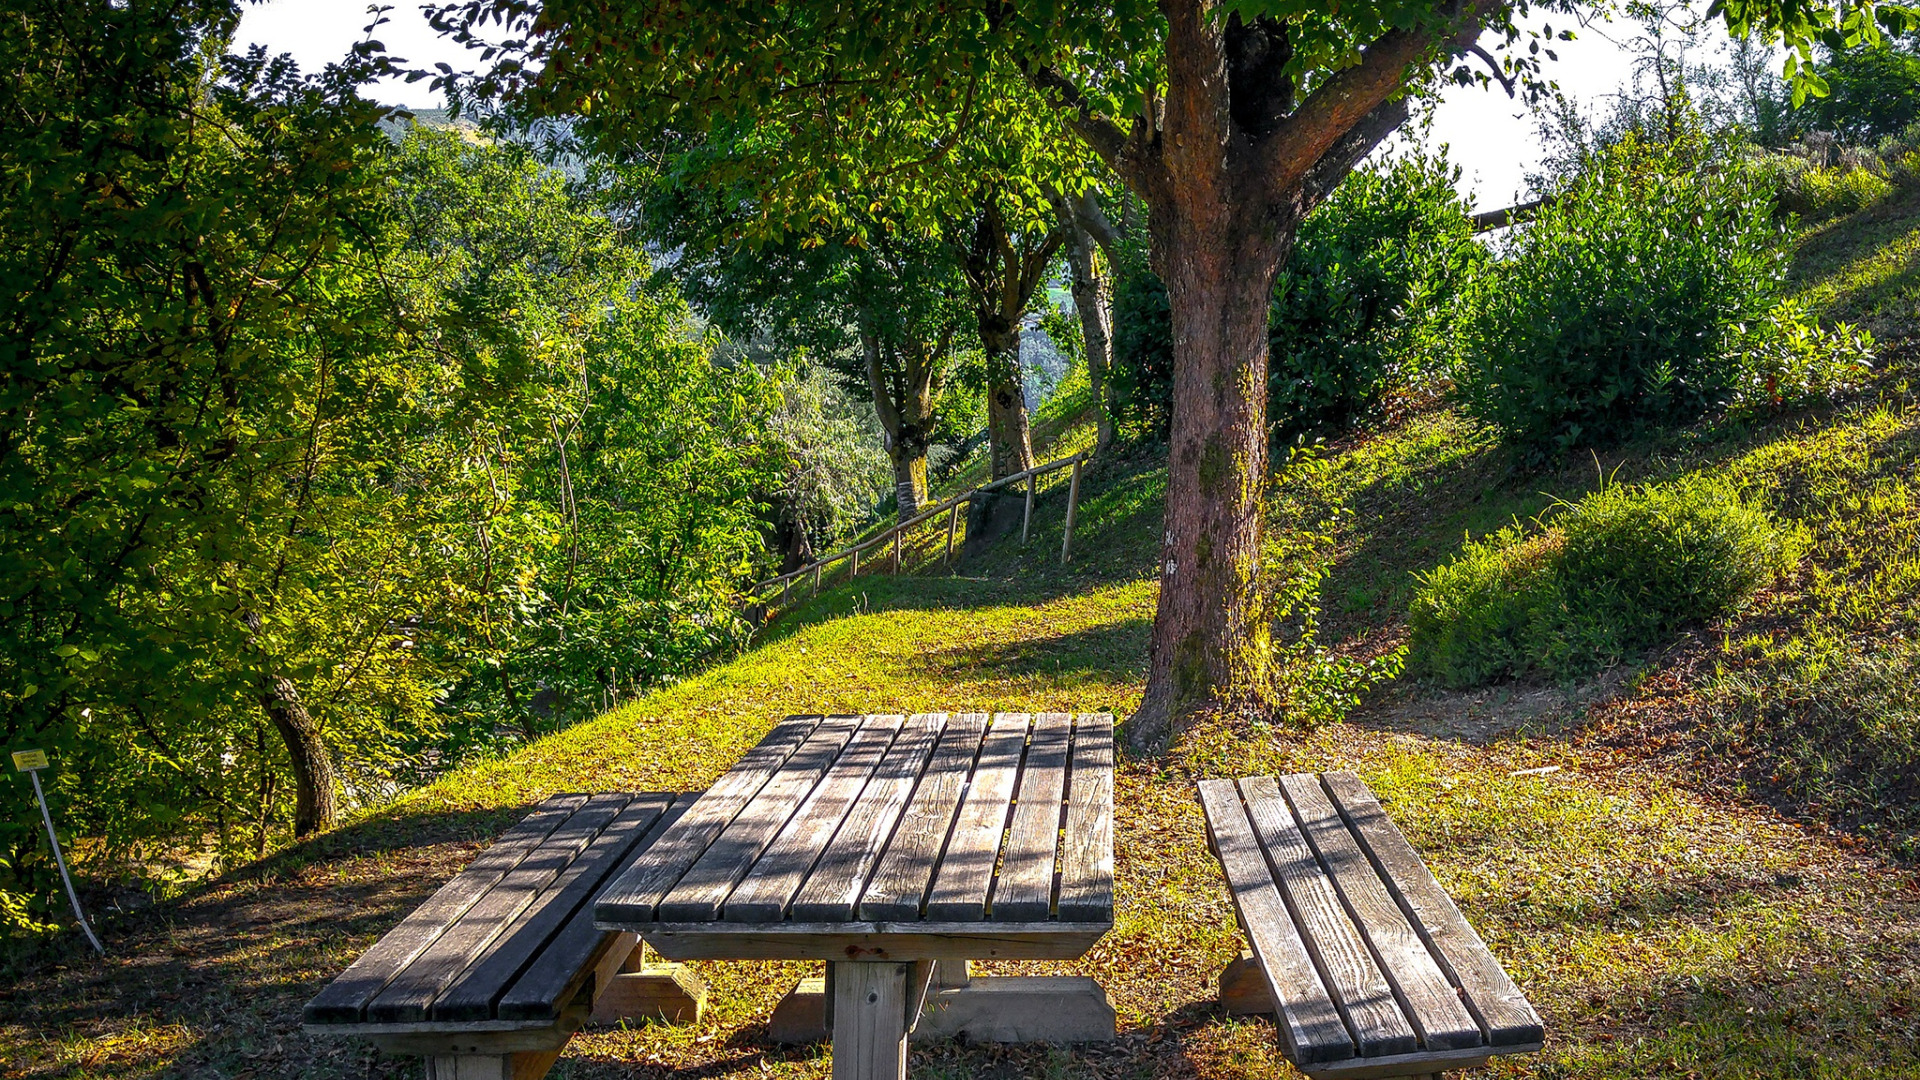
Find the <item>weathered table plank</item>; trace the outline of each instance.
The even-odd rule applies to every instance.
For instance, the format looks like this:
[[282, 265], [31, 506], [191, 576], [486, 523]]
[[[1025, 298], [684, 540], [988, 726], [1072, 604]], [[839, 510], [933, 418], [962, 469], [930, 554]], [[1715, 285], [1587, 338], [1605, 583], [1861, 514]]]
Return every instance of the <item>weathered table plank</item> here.
[[916, 714], [911, 716], [791, 905], [791, 917], [797, 922], [851, 921], [869, 877], [898, 824], [945, 723], [946, 714]]
[[658, 904], [679, 882], [690, 864], [729, 826], [742, 808], [754, 797], [823, 720], [818, 715], [799, 715], [786, 718], [730, 770], [648, 850], [648, 857], [633, 866], [604, 891], [594, 906], [596, 920], [652, 921]]
[[860, 721], [856, 716], [828, 716], [699, 857], [657, 907], [659, 921], [701, 921], [717, 919], [725, 901], [843, 749]]
[[752, 876], [741, 883], [724, 902], [723, 915], [727, 921], [768, 922], [783, 919], [789, 903], [859, 797], [898, 734], [903, 718], [894, 713], [866, 717], [853, 737], [753, 867]]
[[1032, 735], [1015, 800], [1002, 867], [991, 892], [991, 915], [995, 921], [1033, 921], [1047, 918], [1052, 913], [1056, 858], [1060, 839], [1069, 744], [1073, 716], [1065, 713], [1043, 713], [1035, 715]]
[[[613, 864], [626, 855], [672, 803], [672, 794], [661, 792], [630, 798], [624, 793], [616, 794], [618, 814], [592, 838], [588, 846], [524, 910], [512, 928], [476, 954], [463, 971], [434, 1000], [429, 1013], [434, 1020], [480, 1020], [495, 1016], [495, 1003], [534, 956], [542, 951], [599, 887]], [[589, 811], [583, 810], [569, 821], [569, 826]]]
[[1272, 779], [1257, 776], [1240, 782], [1247, 809], [1282, 892], [1335, 1002], [1348, 1024], [1362, 1057], [1411, 1052], [1419, 1047], [1417, 1037], [1361, 934], [1348, 915], [1330, 879], [1318, 861]]
[[1488, 1044], [1498, 1046], [1541, 1043], [1544, 1036], [1541, 1018], [1499, 964], [1401, 832], [1387, 818], [1377, 799], [1351, 772], [1331, 772], [1321, 778], [1355, 834], [1453, 980], [1463, 991], [1466, 1004], [1483, 1026]]
[[1292, 1061], [1303, 1064], [1344, 1059], [1355, 1054], [1355, 1045], [1275, 887], [1266, 859], [1242, 805], [1240, 792], [1232, 780], [1207, 780], [1198, 784], [1213, 846], [1222, 864], [1244, 930], [1264, 972], [1272, 996], [1280, 1011], [1280, 1031]]
[[945, 850], [941, 855], [926, 906], [926, 919], [948, 921], [984, 919], [987, 898], [1008, 819], [1010, 804], [1024, 751], [1031, 718], [1029, 714], [995, 714]]
[[368, 1005], [367, 1016], [370, 1022], [396, 1023], [429, 1020], [433, 1002], [474, 959], [485, 952], [550, 883], [554, 881], [616, 816], [629, 797], [623, 794], [593, 795], [536, 849], [524, 858], [414, 960]]
[[965, 713], [951, 715], [931, 760], [914, 791], [903, 819], [860, 900], [857, 913], [863, 921], [902, 921], [918, 919], [980, 748], [988, 720], [987, 714]]
[[1113, 909], [1113, 770], [1112, 717], [1104, 714], [1080, 714], [1074, 726], [1066, 795], [1067, 805], [1061, 854], [1061, 879], [1056, 910], [1060, 921], [1085, 921], [1111, 917]]

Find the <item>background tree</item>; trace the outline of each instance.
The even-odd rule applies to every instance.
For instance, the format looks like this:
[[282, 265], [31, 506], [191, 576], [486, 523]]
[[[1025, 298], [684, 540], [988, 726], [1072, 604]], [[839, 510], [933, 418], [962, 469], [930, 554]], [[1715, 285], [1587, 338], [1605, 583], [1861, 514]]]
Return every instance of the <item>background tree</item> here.
[[[497, 20], [518, 43], [477, 89], [506, 90], [534, 111], [583, 116], [586, 135], [616, 145], [661, 127], [694, 130], [726, 118], [770, 115], [804, 101], [822, 115], [878, 98], [957, 118], [964, 91], [999, 65], [1013, 69], [1065, 111], [1075, 131], [1147, 204], [1154, 260], [1170, 294], [1175, 348], [1171, 460], [1161, 581], [1145, 702], [1129, 727], [1136, 746], [1159, 744], [1181, 718], [1214, 708], [1266, 708], [1271, 651], [1261, 529], [1267, 460], [1265, 416], [1267, 298], [1301, 221], [1351, 167], [1407, 117], [1406, 95], [1453, 66], [1490, 29], [1511, 42], [1524, 36], [1514, 19], [1530, 8], [1497, 0], [1382, 0], [1332, 11], [1313, 5], [1170, 0], [1091, 7], [902, 3], [857, 9], [806, 0], [743, 9], [718, 2], [634, 5], [613, 10], [585, 0], [474, 0], [442, 10], [442, 25], [470, 35]], [[1804, 57], [1818, 38], [1840, 47], [1906, 18], [1901, 9], [1845, 0], [1830, 7], [1764, 2], [1722, 8], [1731, 31], [1779, 33]], [[1499, 61], [1507, 78], [1536, 69], [1533, 56], [1510, 52]], [[817, 140], [823, 155], [845, 129], [829, 128]]]

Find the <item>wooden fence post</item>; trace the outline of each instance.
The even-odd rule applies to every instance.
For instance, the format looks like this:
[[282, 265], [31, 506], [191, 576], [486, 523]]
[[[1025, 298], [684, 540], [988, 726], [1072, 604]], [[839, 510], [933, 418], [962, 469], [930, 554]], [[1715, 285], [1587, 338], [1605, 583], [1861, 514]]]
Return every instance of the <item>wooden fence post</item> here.
[[1070, 546], [1076, 517], [1077, 501], [1082, 462], [1077, 459], [1072, 468], [1061, 553], [1061, 560], [1063, 565], [1069, 561]]
[[893, 534], [893, 560], [892, 573], [897, 576], [901, 570], [902, 529], [896, 527]]
[[959, 508], [961, 504], [957, 502], [950, 508], [949, 521], [946, 536], [945, 563], [951, 564], [953, 556], [953, 548]]
[[820, 588], [823, 563], [816, 562], [813, 568], [812, 581], [812, 595], [817, 596]]
[[1037, 480], [1037, 475], [1029, 475], [1026, 481], [1022, 536], [1023, 545], [1027, 542], [1029, 534], [1031, 516], [1033, 504], [1035, 484]]
[[787, 606], [792, 578], [790, 576], [783, 579], [780, 601], [782, 608]]
[[852, 550], [851, 557], [851, 568], [849, 578], [850, 581], [857, 576], [859, 572], [860, 554], [860, 549], [856, 547]]

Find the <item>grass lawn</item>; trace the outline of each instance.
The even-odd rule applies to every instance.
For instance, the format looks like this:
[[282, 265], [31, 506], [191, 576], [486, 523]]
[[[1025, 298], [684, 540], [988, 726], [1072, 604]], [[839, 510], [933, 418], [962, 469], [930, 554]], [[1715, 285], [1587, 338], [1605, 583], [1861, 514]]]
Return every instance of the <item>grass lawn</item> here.
[[[1165, 760], [1121, 760], [1117, 776], [1117, 926], [1084, 960], [990, 968], [1092, 974], [1105, 985], [1122, 1023], [1118, 1042], [1068, 1048], [916, 1045], [910, 1064], [916, 1077], [1292, 1077], [1268, 1020], [1224, 1017], [1211, 982], [1240, 944], [1222, 879], [1206, 850], [1194, 779], [1224, 773], [1352, 768], [1375, 790], [1547, 1021], [1546, 1051], [1487, 1069], [1488, 1076], [1556, 1078], [1920, 1078], [1920, 884], [1913, 634], [1920, 609], [1920, 418], [1901, 374], [1890, 371], [1868, 396], [1825, 413], [1698, 429], [1554, 473], [1516, 474], [1488, 434], [1442, 409], [1291, 465], [1276, 482], [1275, 525], [1326, 537], [1325, 631], [1351, 650], [1397, 641], [1412, 578], [1475, 536], [1584, 492], [1618, 464], [1626, 481], [1706, 469], [1728, 473], [1811, 532], [1813, 551], [1799, 571], [1737, 614], [1588, 684], [1442, 691], [1407, 680], [1386, 688], [1342, 725], [1208, 729]], [[904, 576], [866, 575], [795, 603], [739, 658], [500, 759], [473, 764], [342, 829], [157, 907], [106, 919], [105, 963], [65, 941], [0, 964], [0, 1075], [15, 1077], [373, 1078], [419, 1075], [417, 1060], [380, 1060], [365, 1046], [301, 1035], [297, 1011], [306, 998], [536, 800], [558, 790], [691, 789], [708, 785], [785, 712], [1105, 708], [1124, 718], [1142, 694], [1164, 469], [1145, 451], [1107, 455], [1085, 477], [1073, 562], [1059, 566], [1061, 498], [1042, 496], [1032, 542], [945, 569], [937, 528], [915, 537]], [[764, 1041], [764, 1017], [807, 964], [704, 963], [712, 1010], [702, 1023], [589, 1033], [571, 1043], [554, 1077], [826, 1077], [825, 1047], [779, 1048]], [[1854, 251], [1827, 233], [1806, 273], [1832, 312], [1860, 299], [1887, 321], [1915, 310], [1909, 247]], [[1920, 225], [1910, 217], [1874, 222], [1888, 244]], [[1058, 425], [1064, 452], [1080, 449], [1085, 427]]]

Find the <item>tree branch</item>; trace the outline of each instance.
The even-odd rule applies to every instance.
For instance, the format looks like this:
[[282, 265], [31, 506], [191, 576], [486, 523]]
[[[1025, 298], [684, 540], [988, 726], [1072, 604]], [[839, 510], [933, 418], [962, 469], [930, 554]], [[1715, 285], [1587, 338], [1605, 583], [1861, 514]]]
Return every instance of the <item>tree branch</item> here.
[[1322, 155], [1307, 173], [1302, 183], [1303, 199], [1302, 213], [1309, 212], [1327, 196], [1351, 170], [1354, 166], [1407, 119], [1409, 111], [1405, 98], [1382, 101]]
[[[1433, 34], [1395, 30], [1382, 34], [1362, 52], [1360, 63], [1335, 73], [1313, 90], [1281, 127], [1255, 144], [1252, 152], [1257, 179], [1276, 198], [1316, 167], [1332, 148], [1369, 117], [1379, 105], [1405, 85], [1407, 70], [1437, 43]], [[1486, 17], [1501, 8], [1508, 0], [1466, 0], [1460, 23], [1445, 42], [1455, 54], [1472, 47]]]
[[1075, 115], [1070, 123], [1076, 132], [1106, 165], [1138, 188], [1147, 182], [1144, 147], [1139, 140], [1113, 120], [1095, 111], [1072, 82], [1050, 66], [1022, 62], [1019, 67], [1031, 86], [1055, 106], [1071, 110]]
[[1483, 61], [1489, 67], [1489, 75], [1501, 85], [1510, 98], [1514, 98], [1516, 94], [1516, 88], [1513, 80], [1505, 74], [1496, 58], [1485, 49], [1476, 43], [1470, 46], [1468, 51]]

